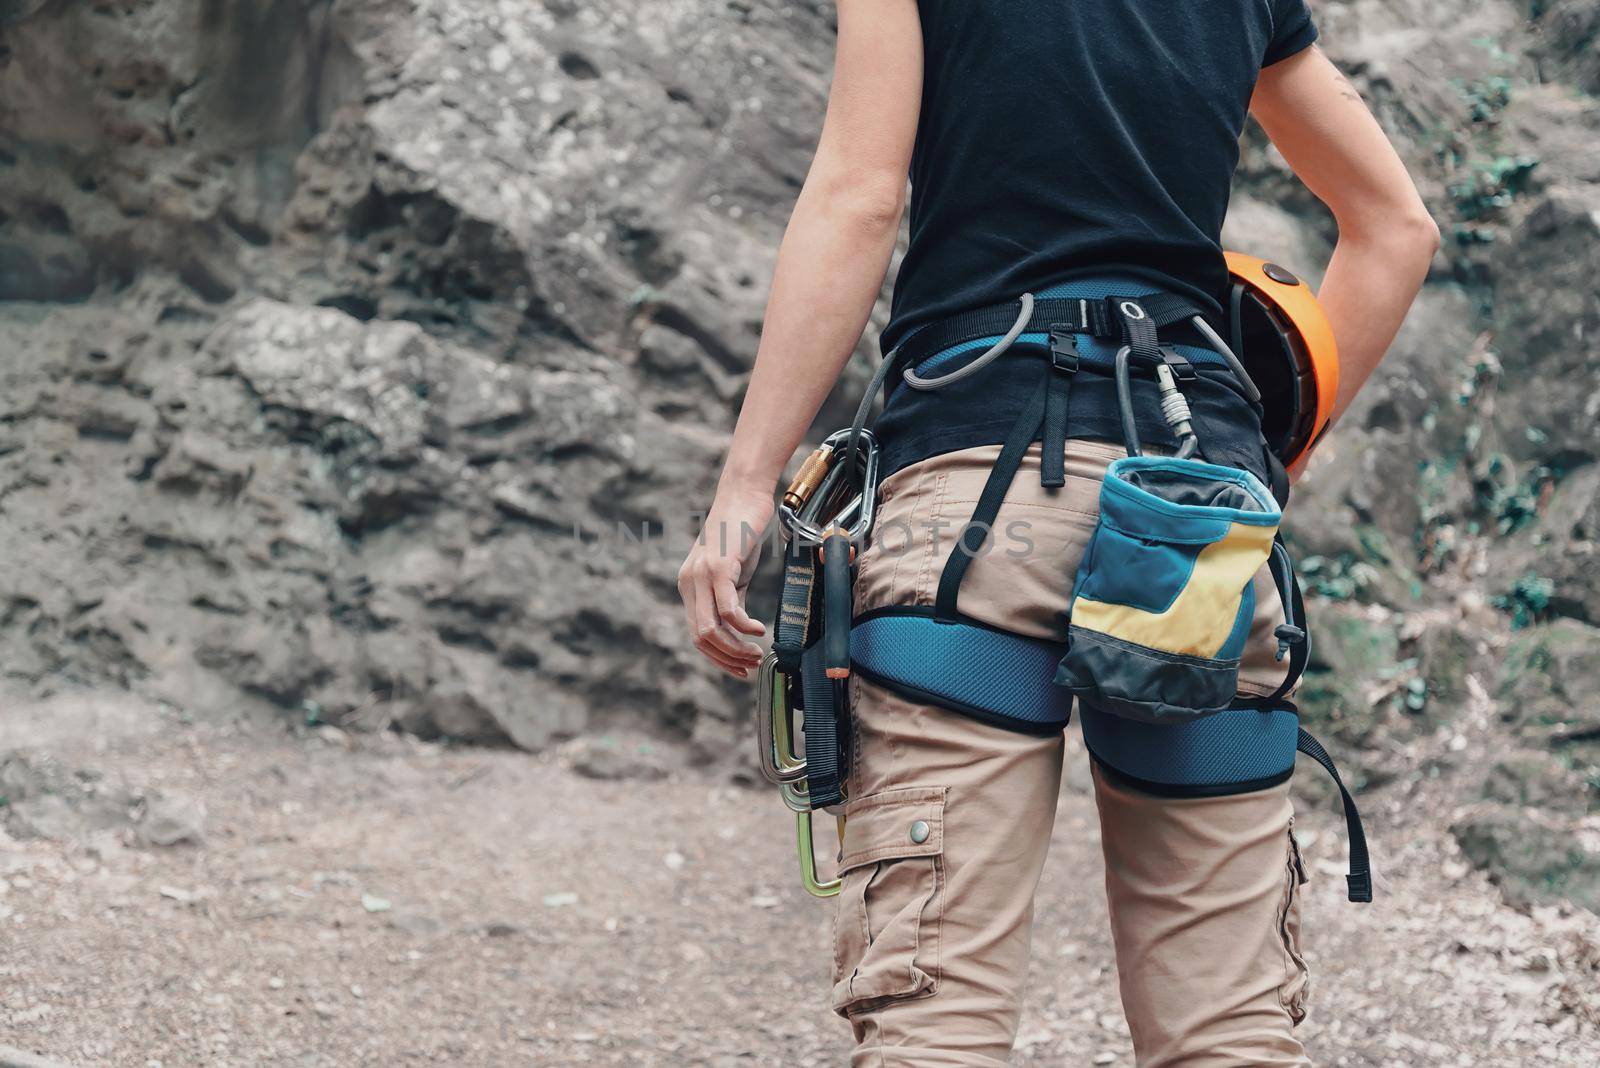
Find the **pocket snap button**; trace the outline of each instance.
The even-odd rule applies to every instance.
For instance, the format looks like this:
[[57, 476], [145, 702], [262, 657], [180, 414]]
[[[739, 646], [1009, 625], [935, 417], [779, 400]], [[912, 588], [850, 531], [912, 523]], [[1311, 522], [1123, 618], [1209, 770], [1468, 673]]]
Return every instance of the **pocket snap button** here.
[[918, 820], [911, 825], [910, 832], [910, 838], [912, 842], [919, 845], [925, 843], [929, 837], [932, 830], [926, 821]]

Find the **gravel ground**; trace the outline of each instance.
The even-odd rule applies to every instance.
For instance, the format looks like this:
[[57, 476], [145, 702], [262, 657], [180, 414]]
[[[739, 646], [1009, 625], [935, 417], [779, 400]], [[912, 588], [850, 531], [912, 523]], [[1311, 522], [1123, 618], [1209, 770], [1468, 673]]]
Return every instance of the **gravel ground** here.
[[[830, 911], [805, 896], [794, 879], [789, 819], [774, 795], [683, 772], [650, 781], [600, 781], [572, 769], [619, 766], [560, 751], [540, 757], [278, 725], [194, 723], [118, 696], [8, 704], [0, 721], [0, 789], [7, 790], [0, 854], [0, 1044], [74, 1066], [351, 1065], [841, 1065], [848, 1054], [844, 1026], [826, 1011]], [[1306, 1037], [1320, 1065], [1593, 1065], [1600, 1062], [1599, 953], [1595, 916], [1568, 910], [1514, 911], [1458, 857], [1446, 832], [1447, 811], [1422, 782], [1401, 804], [1398, 787], [1367, 801], [1381, 877], [1379, 903], [1363, 909], [1342, 902], [1343, 835], [1333, 809], [1317, 805], [1300, 819], [1314, 870], [1306, 924], [1316, 988]], [[1131, 1065], [1104, 924], [1095, 823], [1080, 758], [1069, 773], [1040, 907], [1033, 982], [1016, 1064]]]

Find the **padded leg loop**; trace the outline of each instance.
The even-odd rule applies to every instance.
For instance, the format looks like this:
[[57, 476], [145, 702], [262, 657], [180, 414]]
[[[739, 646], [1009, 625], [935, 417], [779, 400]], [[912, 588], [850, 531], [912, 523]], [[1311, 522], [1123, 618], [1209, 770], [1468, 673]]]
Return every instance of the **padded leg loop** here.
[[1092, 756], [1112, 777], [1146, 793], [1177, 798], [1228, 796], [1263, 789], [1286, 782], [1293, 774], [1297, 752], [1317, 762], [1331, 776], [1341, 795], [1349, 840], [1350, 864], [1347, 882], [1349, 901], [1365, 903], [1374, 899], [1370, 861], [1361, 815], [1331, 756], [1311, 734], [1299, 726], [1298, 712], [1288, 703], [1235, 708], [1183, 723], [1148, 723], [1125, 718], [1079, 703], [1085, 741]]
[[1120, 779], [1145, 792], [1168, 797], [1213, 797], [1250, 792], [1281, 784], [1293, 776], [1298, 717], [1291, 705], [1267, 709], [1236, 708], [1188, 721], [1173, 723], [1148, 723], [1125, 718], [1080, 702], [1080, 717], [1087, 747], [1098, 762]]
[[1062, 653], [1058, 643], [1024, 637], [962, 617], [950, 623], [939, 619], [935, 611], [921, 605], [876, 609], [857, 618], [851, 632], [852, 664], [859, 675], [917, 702], [932, 704], [1003, 729], [1044, 736], [1061, 730], [1070, 722], [1072, 696], [1051, 682], [1053, 666]]

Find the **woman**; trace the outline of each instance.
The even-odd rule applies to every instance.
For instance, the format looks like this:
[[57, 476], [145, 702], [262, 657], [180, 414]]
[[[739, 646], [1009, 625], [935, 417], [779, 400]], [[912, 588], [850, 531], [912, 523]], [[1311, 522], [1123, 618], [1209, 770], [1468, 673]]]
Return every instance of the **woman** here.
[[[911, 174], [911, 245], [900, 269], [885, 350], [957, 313], [1071, 285], [1180, 294], [1216, 312], [1227, 281], [1219, 237], [1246, 113], [1253, 114], [1297, 174], [1335, 215], [1339, 238], [1320, 295], [1342, 349], [1341, 414], [1379, 363], [1425, 278], [1439, 236], [1401, 162], [1352, 86], [1318, 50], [1306, 0], [839, 0], [836, 74], [818, 151], [781, 248], [757, 361], [703, 538], [684, 564], [679, 582], [697, 647], [721, 669], [744, 678], [758, 665], [763, 629], [742, 604], [751, 565], [737, 533], [769, 525], [776, 483], [860, 337], [892, 258]], [[836, 935], [834, 1008], [853, 1023], [857, 1066], [1002, 1065], [1015, 1037], [1027, 964], [1032, 903], [1054, 817], [1064, 741], [1006, 731], [856, 680], [856, 744], [845, 855], [874, 833], [873, 806], [904, 790], [939, 799], [943, 848], [934, 898], [881, 864], [847, 874]], [[1305, 879], [1293, 843], [1287, 785], [1219, 798], [1171, 800], [1143, 793], [1095, 768], [1122, 998], [1140, 1065], [1308, 1065], [1293, 1029], [1306, 1011], [1296, 886]], [[892, 555], [876, 544], [860, 559], [856, 610], [927, 602], [1017, 411], [1005, 361], [936, 398], [894, 389], [878, 426], [890, 474], [883, 486], [879, 526], [908, 524], [919, 536]], [[1027, 522], [1031, 553], [991, 553], [971, 564], [961, 596], [965, 614], [1022, 634], [1052, 635], [1095, 517], [1097, 484], [1120, 439], [1108, 382], [1073, 389], [1063, 464], [1032, 450], [1006, 496], [1000, 519]], [[1243, 694], [1269, 694], [1285, 676], [1270, 643], [1277, 595], [1260, 580], [1261, 611], [1240, 681]], [[1235, 393], [1201, 378], [1194, 404], [1258, 440], [1259, 415]], [[877, 938], [878, 922], [912, 908], [910, 938]], [[1257, 458], [1240, 453], [1229, 462], [1258, 469]]]

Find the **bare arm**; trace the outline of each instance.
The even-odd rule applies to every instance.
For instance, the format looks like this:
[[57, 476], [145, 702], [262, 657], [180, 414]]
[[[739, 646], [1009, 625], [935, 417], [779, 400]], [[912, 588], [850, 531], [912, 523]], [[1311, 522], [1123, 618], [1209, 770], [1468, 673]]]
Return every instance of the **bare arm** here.
[[691, 628], [701, 652], [729, 672], [742, 677], [759, 660], [760, 649], [742, 635], [760, 635], [765, 629], [744, 612], [743, 593], [751, 563], [740, 550], [742, 528], [762, 530], [771, 519], [774, 487], [862, 335], [888, 270], [897, 237], [920, 110], [923, 46], [917, 0], [839, 0], [837, 54], [829, 105], [817, 153], [782, 242], [754, 369], [703, 537], [678, 576]]
[[1312, 48], [1263, 70], [1250, 108], [1298, 177], [1330, 208], [1338, 224], [1339, 237], [1319, 297], [1330, 318], [1340, 348], [1341, 384], [1334, 419], [1342, 416], [1384, 356], [1423, 283], [1440, 235], [1400, 158], [1351, 82], [1318, 49]]

